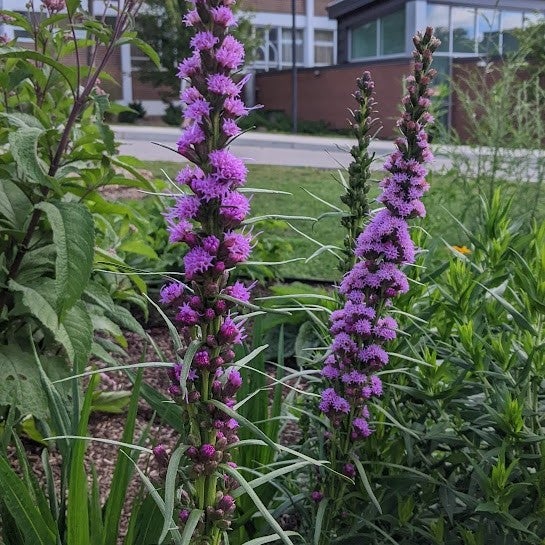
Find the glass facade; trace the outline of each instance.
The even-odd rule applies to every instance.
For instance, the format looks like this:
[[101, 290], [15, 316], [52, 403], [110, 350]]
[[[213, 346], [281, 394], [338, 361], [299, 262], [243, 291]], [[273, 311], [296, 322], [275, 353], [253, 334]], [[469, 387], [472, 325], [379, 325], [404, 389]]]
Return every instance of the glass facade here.
[[459, 53], [474, 53], [475, 49], [475, 24], [476, 10], [463, 7], [456, 7], [451, 9], [451, 21], [453, 48], [453, 51]]
[[[256, 38], [260, 45], [256, 49], [255, 57], [252, 63], [252, 67], [259, 71], [278, 70], [292, 67], [292, 31], [291, 27], [272, 26], [268, 27], [255, 25], [254, 30]], [[335, 64], [335, 42], [336, 36], [334, 30], [316, 29], [310, 37], [306, 36], [306, 29], [298, 28], [295, 35], [296, 49], [296, 62], [298, 66], [305, 66], [305, 39], [313, 39], [314, 59], [312, 66], [321, 66]]]
[[334, 32], [330, 30], [314, 30], [314, 57], [315, 65], [330, 65], [334, 63], [334, 38], [335, 40]]
[[450, 49], [450, 10], [449, 6], [441, 5], [428, 5], [428, 11], [427, 16], [428, 20], [433, 26], [435, 30], [435, 35], [441, 40], [441, 44], [437, 51], [444, 52], [448, 52]]
[[376, 21], [357, 27], [351, 31], [351, 58], [356, 59], [358, 58], [373, 57], [377, 56], [377, 26]]
[[403, 52], [405, 51], [405, 10], [395, 12], [380, 19], [380, 51], [381, 55], [390, 55]]
[[402, 9], [370, 22], [350, 29], [350, 60], [357, 60], [376, 57], [397, 55], [405, 53], [406, 20], [405, 8]]
[[514, 12], [504, 11], [501, 16], [502, 22], [502, 48], [504, 53], [518, 50], [518, 40], [515, 35], [514, 31], [523, 27], [523, 16], [522, 12]]
[[500, 11], [489, 9], [479, 9], [477, 12], [477, 45], [479, 53], [490, 55], [496, 55], [500, 53]]
[[442, 43], [438, 51], [438, 55], [461, 56], [485, 55], [490, 56], [503, 54], [516, 50], [518, 46], [515, 31], [543, 19], [543, 14], [538, 12], [492, 9], [479, 9], [469, 6], [451, 6], [444, 4], [436, 3], [427, 5], [427, 20], [430, 25], [436, 28], [436, 32]]

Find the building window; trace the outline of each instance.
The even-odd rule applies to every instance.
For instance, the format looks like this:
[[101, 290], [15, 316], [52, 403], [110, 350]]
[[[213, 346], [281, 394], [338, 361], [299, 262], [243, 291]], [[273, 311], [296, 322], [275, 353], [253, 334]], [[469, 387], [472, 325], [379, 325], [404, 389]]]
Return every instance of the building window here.
[[[292, 39], [293, 33], [291, 28], [281, 28], [282, 40], [282, 65], [287, 66], [287, 65], [292, 66]], [[303, 29], [296, 29], [295, 39], [296, 51], [296, 62], [299, 66], [304, 64], [304, 52], [303, 41], [304, 33]]]
[[439, 55], [444, 54], [454, 56], [458, 54], [491, 56], [515, 51], [518, 47], [518, 41], [516, 37], [516, 30], [544, 20], [543, 12], [531, 12], [491, 9], [476, 9], [469, 7], [452, 7], [442, 4], [429, 4], [427, 8], [428, 23], [436, 28], [436, 33], [442, 43], [438, 51]]
[[377, 22], [375, 21], [363, 25], [352, 30], [351, 35], [351, 58], [354, 59], [377, 56]]
[[328, 30], [314, 30], [314, 57], [315, 65], [329, 65], [334, 64], [335, 60], [334, 43], [335, 39], [335, 35], [334, 31]]
[[[254, 29], [257, 39], [260, 44], [256, 50], [256, 57], [252, 67], [258, 70], [282, 69], [291, 66], [292, 62], [292, 29], [288, 27], [255, 27]], [[296, 29], [296, 61], [299, 66], [304, 64], [304, 29]]]
[[502, 49], [503, 53], [517, 51], [519, 44], [517, 37], [516, 39], [515, 31], [523, 28], [523, 16], [522, 12], [510, 12], [506, 11], [502, 13]]
[[131, 44], [130, 48], [131, 60], [131, 71], [137, 71], [141, 70], [143, 66], [144, 66], [150, 62], [149, 58], [144, 54], [142, 52], [139, 48]]
[[351, 47], [350, 45], [351, 60], [357, 60], [371, 57], [395, 55], [405, 53], [405, 8], [376, 20], [354, 28], [350, 31]]
[[490, 55], [496, 55], [500, 53], [500, 13], [498, 10], [486, 9], [479, 9], [477, 13], [477, 36], [478, 52]]
[[380, 55], [390, 55], [405, 52], [405, 10], [395, 12], [380, 19]]
[[524, 27], [530, 26], [538, 23], [543, 22], [544, 18], [543, 13], [536, 11], [532, 12], [528, 12], [524, 13]]
[[436, 36], [440, 39], [441, 44], [437, 50], [439, 52], [448, 52], [450, 49], [450, 10], [449, 6], [443, 5], [428, 5], [427, 10], [427, 19], [430, 25], [434, 27]]
[[475, 25], [476, 9], [462, 8], [452, 8], [451, 16], [452, 18], [453, 40], [453, 51], [457, 53], [475, 53]]

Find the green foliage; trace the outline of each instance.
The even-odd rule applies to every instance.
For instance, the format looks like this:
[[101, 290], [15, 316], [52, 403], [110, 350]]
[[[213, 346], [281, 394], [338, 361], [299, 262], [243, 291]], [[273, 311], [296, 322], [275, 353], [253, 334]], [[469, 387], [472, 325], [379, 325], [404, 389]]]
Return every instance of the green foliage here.
[[147, 113], [141, 102], [137, 101], [128, 104], [128, 109], [125, 109], [118, 114], [118, 121], [121, 123], [128, 123], [132, 124], [137, 122], [145, 117]]
[[[515, 182], [531, 182], [525, 187], [524, 205], [522, 209], [529, 217], [529, 223], [539, 217], [540, 202], [543, 198], [543, 187], [545, 179], [545, 158], [542, 152], [542, 147], [545, 140], [545, 124], [543, 118], [535, 113], [543, 110], [545, 102], [545, 91], [540, 70], [528, 65], [528, 56], [533, 57], [531, 43], [525, 45], [516, 53], [497, 63], [491, 62], [482, 67], [474, 65], [455, 81], [450, 83], [464, 118], [464, 135], [451, 134], [451, 141], [458, 145], [463, 138], [470, 145], [470, 149], [453, 147], [451, 152], [453, 182], [462, 186], [467, 197], [458, 218], [471, 228], [471, 218], [476, 217], [476, 204], [475, 193], [491, 202], [495, 190], [499, 188], [502, 180], [511, 180]], [[519, 205], [518, 184], [504, 188], [503, 198], [514, 197], [515, 206]], [[530, 28], [525, 34], [530, 42], [537, 37]]]
[[[421, 231], [417, 241], [427, 249], [411, 272], [411, 290], [399, 302], [394, 312], [403, 334], [392, 349], [391, 365], [381, 372], [385, 394], [380, 404], [373, 404], [376, 432], [364, 443], [360, 459], [367, 479], [358, 480], [342, 528], [343, 540], [338, 543], [357, 542], [408, 545], [414, 543], [456, 545], [498, 543], [541, 544], [545, 536], [542, 513], [543, 441], [545, 428], [543, 384], [545, 364], [544, 335], [545, 228], [541, 223], [527, 228], [510, 220], [509, 205], [497, 191], [490, 202], [482, 200], [474, 230], [465, 230], [472, 249], [450, 249], [448, 258], [443, 257], [441, 241], [427, 241]], [[310, 433], [304, 452], [319, 452], [320, 446]], [[314, 518], [307, 514], [308, 536], [314, 531]], [[295, 482], [291, 488], [294, 495], [301, 490]]]
[[[110, 79], [102, 69], [116, 47], [129, 43], [148, 51], [129, 28], [137, 7], [129, 4], [122, 9], [113, 28], [97, 20], [82, 9], [79, 1], [68, 3], [68, 11], [39, 19], [5, 11], [3, 15], [35, 37], [31, 48], [22, 48], [13, 43], [0, 48], [0, 80], [4, 93], [0, 105], [0, 321], [0, 343], [5, 353], [0, 364], [0, 372], [6, 379], [6, 386], [0, 389], [0, 408], [12, 406], [23, 416], [33, 412], [40, 419], [48, 417], [44, 396], [39, 387], [39, 374], [28, 348], [28, 335], [30, 330], [48, 376], [58, 379], [70, 365], [78, 372], [83, 370], [91, 355], [107, 358], [108, 339], [92, 341], [95, 330], [111, 334], [121, 346], [127, 346], [120, 327], [143, 332], [120, 302], [130, 302], [146, 306], [134, 287], [145, 292], [145, 284], [136, 276], [129, 278], [112, 275], [125, 265], [108, 253], [113, 247], [108, 244], [114, 218], [121, 217], [135, 224], [139, 219], [131, 210], [107, 201], [102, 192], [107, 185], [121, 185], [150, 189], [150, 182], [137, 174], [132, 160], [118, 157], [113, 133], [102, 121], [110, 106], [108, 98], [98, 86], [98, 78]], [[97, 60], [97, 50], [105, 47], [108, 54]], [[96, 266], [110, 272], [92, 272]], [[83, 54], [90, 54], [89, 62], [83, 62]], [[77, 403], [75, 390], [70, 398]], [[21, 370], [13, 373], [15, 363]], [[78, 62], [68, 62], [75, 55]]]
[[[138, 76], [141, 81], [151, 83], [155, 87], [160, 89], [161, 97], [170, 107], [174, 108], [172, 101], [178, 99], [180, 92], [180, 81], [174, 69], [181, 60], [189, 56], [191, 51], [189, 43], [194, 31], [183, 23], [183, 17], [193, 5], [185, 0], [146, 0], [146, 8], [140, 12], [136, 20], [136, 28], [139, 36], [158, 54], [159, 64], [148, 62], [143, 63], [138, 72]], [[253, 56], [253, 51], [257, 44], [256, 39], [252, 32], [251, 19], [247, 17], [239, 15], [237, 27], [232, 34], [245, 45], [246, 59], [251, 60]], [[181, 121], [181, 115], [174, 122], [174, 110], [170, 113], [165, 114], [169, 121], [163, 118], [168, 124], [179, 125]], [[240, 6], [234, 5], [235, 10]]]
[[180, 106], [174, 104], [169, 102], [165, 108], [165, 112], [161, 119], [167, 124], [173, 126], [181, 126], [182, 118], [182, 110]]
[[[85, 459], [89, 418], [96, 395], [99, 374], [94, 374], [91, 379], [81, 409], [73, 419], [62, 402], [65, 394], [45, 375], [41, 362], [34, 351], [34, 369], [39, 369], [39, 381], [51, 414], [48, 429], [56, 442], [56, 447], [61, 455], [59, 476], [53, 477], [50, 460], [55, 444], [52, 438], [46, 440], [47, 447], [42, 451], [41, 459], [45, 480], [39, 483], [33, 473], [36, 468], [28, 460], [20, 442], [14, 432], [14, 422], [9, 423], [1, 430], [0, 441], [5, 445], [13, 435], [17, 451], [17, 457], [20, 469], [17, 473], [10, 464], [5, 451], [0, 452], [0, 485], [3, 491], [0, 500], [0, 537], [8, 545], [25, 545], [29, 543], [44, 545], [115, 545], [119, 542], [121, 518], [129, 483], [134, 472], [134, 462], [142, 451], [152, 452], [140, 446], [148, 431], [143, 433], [137, 444], [133, 445], [142, 374], [137, 374], [130, 398], [126, 423], [120, 443], [110, 442], [113, 446], [119, 445], [119, 450], [106, 503], [102, 507], [98, 491], [96, 474], [92, 468], [93, 479], [88, 483]], [[131, 523], [131, 528], [125, 540], [126, 545], [153, 543], [143, 539], [149, 528], [149, 516], [142, 497], [135, 499], [133, 508], [139, 519]], [[77, 437], [69, 435], [71, 429], [76, 430]]]
[[[280, 110], [254, 109], [248, 115], [241, 119], [239, 124], [242, 129], [248, 129], [255, 128], [272, 132], [284, 132], [288, 133], [292, 131], [292, 121], [289, 115]], [[299, 133], [319, 135], [330, 134], [337, 131], [333, 130], [328, 122], [322, 120], [316, 121], [311, 121], [299, 120], [297, 125]]]

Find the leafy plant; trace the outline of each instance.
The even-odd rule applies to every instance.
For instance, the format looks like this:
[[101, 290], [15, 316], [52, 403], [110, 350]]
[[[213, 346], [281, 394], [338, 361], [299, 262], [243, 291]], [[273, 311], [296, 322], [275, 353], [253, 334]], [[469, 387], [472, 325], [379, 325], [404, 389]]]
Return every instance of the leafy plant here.
[[[70, 366], [81, 373], [91, 354], [107, 358], [107, 341], [92, 341], [95, 330], [111, 333], [122, 346], [126, 344], [119, 326], [142, 333], [142, 329], [126, 309], [119, 306], [120, 284], [113, 286], [101, 274], [93, 274], [93, 266], [103, 264], [104, 269], [118, 269], [124, 263], [96, 245], [102, 229], [107, 230], [111, 215], [118, 214], [134, 217], [130, 211], [106, 200], [101, 192], [105, 186], [117, 184], [150, 189], [150, 183], [138, 174], [131, 180], [118, 172], [136, 173], [131, 161], [118, 157], [113, 134], [102, 120], [111, 105], [99, 86], [98, 78], [109, 79], [104, 69], [114, 50], [124, 43], [131, 43], [153, 56], [153, 52], [130, 29], [132, 19], [139, 7], [139, 3], [126, 3], [119, 7], [116, 24], [112, 28], [88, 14], [77, 0], [70, 0], [61, 14], [59, 4], [46, 2], [42, 18], [3, 11], [3, 17], [30, 34], [34, 40], [31, 49], [12, 43], [0, 48], [0, 79], [4, 93], [0, 108], [0, 342], [4, 353], [0, 371], [8, 386], [0, 391], [0, 407], [14, 407], [24, 415], [33, 411], [43, 417], [47, 411], [43, 396], [38, 393], [38, 375], [28, 343], [29, 328], [36, 343], [44, 367], [52, 378], [64, 375]], [[137, 301], [135, 289], [124, 287], [127, 300]], [[75, 411], [79, 411], [78, 390], [71, 391]], [[82, 59], [89, 46], [90, 64]], [[66, 62], [69, 56], [76, 56], [76, 63]], [[105, 54], [97, 56], [101, 47]]]
[[118, 121], [121, 123], [134, 123], [139, 120], [145, 118], [147, 113], [141, 101], [137, 101], [128, 104], [128, 108], [118, 113]]
[[[47, 447], [41, 452], [41, 461], [44, 478], [43, 482], [39, 482], [35, 475], [36, 466], [28, 460], [22, 443], [14, 432], [14, 408], [10, 410], [10, 417], [0, 436], [0, 443], [4, 446], [0, 455], [0, 482], [3, 492], [0, 498], [0, 536], [7, 545], [23, 545], [29, 543], [44, 545], [117, 545], [121, 532], [121, 515], [129, 483], [134, 472], [134, 463], [143, 452], [150, 454], [151, 450], [141, 445], [148, 434], [145, 429], [136, 445], [132, 445], [134, 435], [142, 374], [137, 375], [130, 399], [126, 423], [120, 442], [106, 440], [111, 446], [120, 446], [105, 506], [101, 504], [95, 467], [91, 466], [91, 481], [87, 480], [87, 470], [84, 458], [88, 436], [88, 422], [94, 401], [98, 375], [93, 373], [80, 410], [72, 415], [63, 402], [63, 392], [48, 377], [36, 352], [34, 363], [40, 374], [40, 385], [47, 399], [51, 418], [47, 429], [50, 437], [46, 439]], [[125, 544], [130, 545], [149, 543], [150, 527], [149, 523], [151, 512], [144, 510], [145, 500], [136, 497], [132, 508], [137, 517], [131, 523]], [[15, 443], [18, 472], [10, 465], [5, 447], [11, 440]], [[51, 461], [51, 455], [56, 449], [61, 457], [59, 477], [54, 476]]]

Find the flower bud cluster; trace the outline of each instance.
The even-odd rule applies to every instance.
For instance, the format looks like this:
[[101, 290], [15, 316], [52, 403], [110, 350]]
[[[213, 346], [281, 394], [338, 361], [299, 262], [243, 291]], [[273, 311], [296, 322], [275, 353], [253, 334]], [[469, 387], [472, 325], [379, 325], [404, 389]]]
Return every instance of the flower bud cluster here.
[[[385, 169], [390, 173], [381, 183], [382, 193], [378, 199], [384, 206], [371, 220], [357, 240], [355, 251], [357, 262], [343, 279], [339, 290], [345, 301], [344, 307], [332, 313], [330, 330], [334, 338], [322, 372], [329, 386], [322, 392], [320, 407], [330, 420], [334, 429], [338, 429], [353, 442], [363, 439], [371, 433], [367, 403], [370, 398], [382, 395], [382, 384], [375, 372], [388, 363], [388, 354], [383, 346], [396, 338], [397, 325], [394, 319], [383, 314], [383, 310], [391, 305], [392, 299], [408, 290], [408, 279], [400, 267], [415, 261], [415, 247], [409, 235], [407, 222], [408, 218], [425, 216], [425, 209], [420, 199], [428, 188], [424, 164], [433, 158], [428, 144], [426, 126], [433, 120], [427, 111], [430, 104], [431, 90], [429, 86], [436, 72], [430, 66], [433, 52], [439, 43], [429, 28], [425, 34], [415, 36], [414, 75], [407, 79], [408, 95], [403, 99], [404, 111], [398, 123], [402, 135], [396, 142], [396, 149], [386, 162]], [[344, 472], [352, 475], [353, 469], [347, 465]]]
[[43, 0], [42, 3], [45, 8], [51, 13], [57, 13], [65, 9], [66, 5], [65, 0]]
[[228, 149], [229, 143], [241, 133], [236, 120], [249, 113], [240, 96], [247, 79], [235, 76], [244, 61], [244, 46], [229, 33], [236, 20], [231, 8], [234, 0], [190, 0], [191, 8], [184, 17], [184, 24], [195, 31], [190, 43], [193, 53], [178, 65], [178, 75], [185, 83], [180, 97], [184, 107], [184, 129], [177, 143], [177, 151], [191, 163], [178, 173], [176, 180], [180, 187], [172, 206], [165, 214], [170, 243], [185, 244], [187, 251], [183, 258], [184, 282], [172, 282], [161, 289], [161, 303], [175, 309], [175, 320], [186, 349], [179, 354], [185, 362], [172, 365], [170, 395], [183, 407], [190, 426], [189, 447], [185, 453], [187, 464], [184, 474], [187, 480], [200, 484], [185, 487], [187, 497], [181, 499], [180, 523], [185, 523], [195, 505], [202, 506], [204, 513], [194, 536], [195, 543], [203, 544], [217, 541], [217, 532], [228, 528], [235, 508], [234, 501], [228, 491], [238, 484], [221, 471], [220, 464], [233, 464], [228, 446], [238, 441], [238, 422], [209, 401], [219, 401], [231, 409], [243, 380], [237, 370], [229, 367], [236, 357], [233, 347], [244, 340], [244, 327], [236, 316], [236, 303], [248, 303], [251, 290], [240, 282], [229, 283], [229, 270], [248, 259], [252, 249], [252, 235], [240, 229], [250, 210], [249, 200], [238, 190], [245, 185], [248, 172], [245, 164]]
[[353, 251], [355, 240], [362, 230], [364, 221], [369, 213], [369, 208], [367, 196], [369, 189], [369, 180], [371, 176], [370, 168], [375, 156], [369, 152], [369, 146], [371, 139], [371, 131], [376, 120], [371, 117], [375, 104], [373, 96], [375, 85], [369, 72], [365, 71], [362, 76], [356, 80], [357, 89], [353, 96], [359, 106], [352, 114], [353, 120], [351, 124], [357, 143], [351, 148], [350, 152], [353, 159], [348, 168], [349, 177], [345, 195], [341, 195], [341, 201], [349, 207], [349, 212], [340, 220], [347, 233], [344, 242], [344, 251], [345, 257], [340, 267], [344, 274], [354, 266], [354, 255]]

